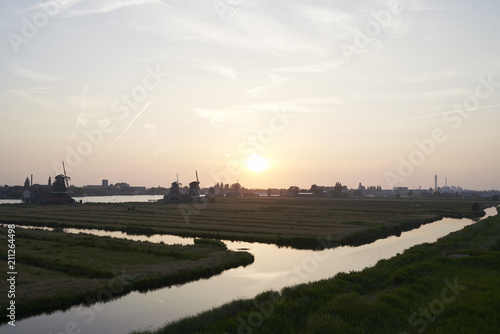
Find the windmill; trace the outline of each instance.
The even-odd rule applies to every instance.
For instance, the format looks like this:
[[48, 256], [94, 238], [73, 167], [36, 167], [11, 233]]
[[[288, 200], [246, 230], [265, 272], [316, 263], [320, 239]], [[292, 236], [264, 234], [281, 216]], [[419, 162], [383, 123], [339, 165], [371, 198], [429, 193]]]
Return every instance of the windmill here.
[[60, 174], [55, 177], [55, 181], [53, 182], [51, 192], [55, 194], [58, 194], [69, 195], [69, 181], [71, 178], [67, 176], [65, 168], [64, 162], [62, 162], [64, 174]]
[[66, 174], [66, 168], [64, 165], [64, 160], [63, 162], [63, 168], [64, 174], [60, 174], [55, 177], [55, 180], [52, 184], [52, 188], [51, 192], [54, 194], [58, 194], [69, 195], [69, 180], [71, 180], [71, 178], [67, 175]]
[[193, 181], [189, 183], [189, 195], [191, 195], [193, 197], [200, 197], [200, 189], [199, 185], [200, 183], [198, 177], [197, 170], [196, 173], [196, 181]]
[[64, 180], [66, 184], [66, 189], [67, 189], [66, 193], [69, 194], [70, 192], [69, 180], [71, 180], [71, 178], [67, 176], [65, 168], [64, 161], [62, 161], [63, 168], [64, 174]]
[[177, 174], [177, 181], [175, 181], [171, 183], [171, 187], [168, 195], [167, 198], [170, 199], [175, 198], [173, 197], [174, 195], [176, 199], [178, 199], [180, 198], [180, 186], [183, 185], [179, 182], [178, 173]]

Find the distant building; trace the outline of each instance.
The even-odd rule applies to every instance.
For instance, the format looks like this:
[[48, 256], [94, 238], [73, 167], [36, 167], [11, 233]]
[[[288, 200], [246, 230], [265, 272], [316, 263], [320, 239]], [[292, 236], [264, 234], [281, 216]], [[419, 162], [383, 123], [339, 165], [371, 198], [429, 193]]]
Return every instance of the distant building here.
[[108, 185], [108, 180], [107, 179], [103, 179], [102, 182], [102, 187], [108, 187], [109, 183]]
[[22, 201], [24, 203], [30, 203], [31, 198], [31, 194], [30, 190], [27, 190], [27, 189], [23, 192], [23, 196]]

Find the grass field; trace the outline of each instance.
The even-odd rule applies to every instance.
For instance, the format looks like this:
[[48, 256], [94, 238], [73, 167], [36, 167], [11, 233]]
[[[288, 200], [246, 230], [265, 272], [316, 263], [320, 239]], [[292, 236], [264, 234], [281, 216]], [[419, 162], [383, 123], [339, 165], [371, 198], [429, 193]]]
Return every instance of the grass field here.
[[280, 292], [266, 292], [251, 300], [236, 300], [219, 308], [186, 318], [155, 331], [147, 330], [139, 333], [145, 334], [178, 333], [300, 333], [304, 334], [341, 333], [476, 333], [500, 333], [500, 216], [491, 217], [441, 239], [435, 243], [418, 245], [391, 259], [379, 261], [376, 266], [359, 272], [341, 273], [330, 279], [284, 289]]
[[[145, 291], [150, 289], [182, 283], [218, 274], [224, 270], [242, 265], [247, 265], [253, 262], [253, 256], [245, 252], [229, 252], [223, 243], [210, 240], [195, 240], [195, 245], [188, 246], [156, 244], [145, 242], [138, 242], [79, 234], [75, 235], [58, 232], [54, 232], [16, 228], [15, 244], [16, 248], [16, 269], [18, 273], [16, 281], [16, 314], [18, 319], [24, 316], [65, 308], [82, 303], [93, 303], [118, 297], [133, 290]], [[1, 252], [7, 255], [7, 229], [0, 226], [0, 238]], [[0, 289], [3, 293], [9, 291], [6, 279], [0, 281]], [[7, 298], [2, 298], [0, 306], [4, 315], [7, 307]], [[3, 267], [7, 268], [6, 257], [2, 257]]]
[[[126, 210], [132, 204], [89, 204], [68, 206], [0, 205], [0, 222], [17, 224], [57, 227], [92, 228], [140, 234], [149, 234], [162, 233], [183, 236], [270, 243], [298, 248], [313, 249], [318, 247], [317, 238], [332, 237], [334, 243], [341, 245], [358, 245], [418, 227], [422, 224], [447, 216], [452, 217], [472, 217], [478, 213], [471, 210], [474, 200], [436, 200], [384, 199], [349, 199], [345, 200], [301, 198], [259, 197], [255, 198], [223, 198], [214, 203], [194, 204], [137, 203], [134, 211]], [[480, 202], [484, 208], [492, 203]]]

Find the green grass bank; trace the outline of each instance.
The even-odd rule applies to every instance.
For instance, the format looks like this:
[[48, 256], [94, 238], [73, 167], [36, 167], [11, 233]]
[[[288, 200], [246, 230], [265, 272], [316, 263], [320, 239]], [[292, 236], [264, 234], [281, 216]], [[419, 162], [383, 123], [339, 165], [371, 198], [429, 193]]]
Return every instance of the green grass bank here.
[[[253, 262], [253, 255], [246, 252], [237, 252], [227, 251], [225, 246], [221, 241], [197, 239], [194, 245], [186, 246], [157, 244], [146, 242], [139, 242], [80, 234], [76, 235], [53, 231], [31, 230], [15, 228], [16, 270], [17, 274], [15, 290], [16, 320], [32, 315], [63, 309], [80, 304], [91, 304], [116, 298], [134, 290], [143, 291], [187, 282], [216, 275], [227, 269], [249, 264]], [[7, 229], [0, 226], [0, 249], [3, 254], [7, 254]], [[0, 281], [0, 291], [5, 293], [10, 290], [6, 279]], [[8, 305], [8, 298], [1, 298], [0, 306], [4, 316]], [[7, 258], [2, 257], [2, 267], [7, 269]]]

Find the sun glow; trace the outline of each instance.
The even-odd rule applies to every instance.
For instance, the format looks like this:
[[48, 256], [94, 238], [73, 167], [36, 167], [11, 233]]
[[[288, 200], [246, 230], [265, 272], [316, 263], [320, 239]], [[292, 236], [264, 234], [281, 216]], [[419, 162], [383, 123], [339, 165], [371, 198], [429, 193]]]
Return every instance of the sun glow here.
[[247, 160], [246, 163], [247, 168], [251, 171], [256, 173], [261, 172], [267, 169], [268, 165], [268, 161], [260, 154], [251, 154]]

